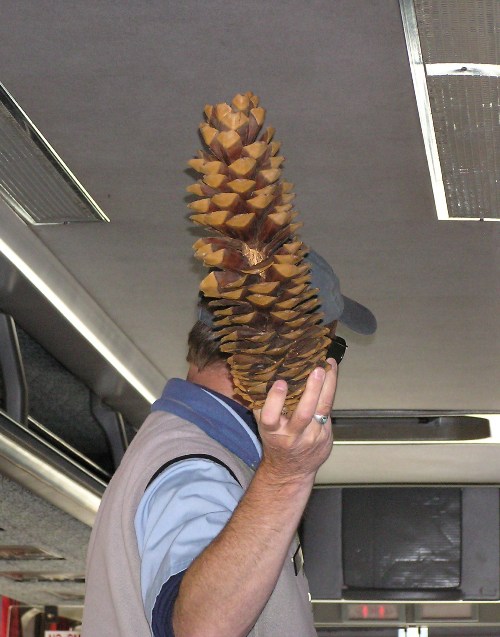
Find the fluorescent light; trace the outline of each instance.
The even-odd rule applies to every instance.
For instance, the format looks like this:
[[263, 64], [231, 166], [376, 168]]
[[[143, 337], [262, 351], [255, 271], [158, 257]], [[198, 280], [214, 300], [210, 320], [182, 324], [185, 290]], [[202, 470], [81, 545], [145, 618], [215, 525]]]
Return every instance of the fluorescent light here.
[[[500, 166], [499, 162], [500, 124], [498, 113], [500, 66], [497, 62], [498, 28], [495, 18], [495, 2], [463, 3], [459, 11], [454, 0], [399, 0], [411, 71], [438, 219], [443, 220], [464, 220], [500, 221]], [[462, 62], [462, 55], [475, 62]]]

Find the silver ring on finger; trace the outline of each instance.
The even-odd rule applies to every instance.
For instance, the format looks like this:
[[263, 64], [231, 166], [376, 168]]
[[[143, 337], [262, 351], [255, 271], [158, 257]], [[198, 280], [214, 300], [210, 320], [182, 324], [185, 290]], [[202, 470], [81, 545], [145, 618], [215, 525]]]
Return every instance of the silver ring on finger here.
[[318, 424], [323, 425], [321, 426], [325, 425], [328, 420], [328, 415], [316, 414], [315, 413], [313, 417], [318, 423]]

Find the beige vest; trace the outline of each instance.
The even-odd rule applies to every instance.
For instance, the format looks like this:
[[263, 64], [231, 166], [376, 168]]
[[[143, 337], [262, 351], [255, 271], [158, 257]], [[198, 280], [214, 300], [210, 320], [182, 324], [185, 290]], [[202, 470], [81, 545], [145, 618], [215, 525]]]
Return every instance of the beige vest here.
[[[87, 559], [86, 588], [82, 637], [150, 637], [151, 633], [144, 611], [140, 583], [140, 565], [134, 525], [134, 517], [140, 501], [151, 478], [159, 468], [171, 460], [189, 454], [207, 454], [218, 458], [233, 471], [241, 485], [246, 491], [254, 472], [241, 460], [194, 425], [172, 414], [156, 411], [148, 417], [131, 444], [104, 495], [91, 536]], [[298, 546], [294, 541], [274, 591], [248, 637], [316, 637], [309, 598], [307, 582], [303, 570], [296, 576], [292, 559]]]

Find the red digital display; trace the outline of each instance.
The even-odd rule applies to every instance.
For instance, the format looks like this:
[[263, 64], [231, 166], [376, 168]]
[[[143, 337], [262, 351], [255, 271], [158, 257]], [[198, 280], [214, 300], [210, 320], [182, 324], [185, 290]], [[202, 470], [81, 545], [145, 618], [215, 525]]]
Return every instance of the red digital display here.
[[352, 620], [389, 621], [399, 619], [398, 607], [394, 604], [371, 604], [363, 603], [361, 604], [347, 604], [347, 619]]

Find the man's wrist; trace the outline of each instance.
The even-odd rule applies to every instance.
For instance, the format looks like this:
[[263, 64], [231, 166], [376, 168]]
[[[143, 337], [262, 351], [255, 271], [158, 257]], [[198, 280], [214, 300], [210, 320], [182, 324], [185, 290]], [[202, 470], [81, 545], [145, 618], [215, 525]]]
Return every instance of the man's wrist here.
[[265, 454], [259, 466], [258, 471], [269, 487], [275, 489], [279, 492], [283, 492], [291, 496], [298, 495], [303, 492], [310, 493], [314, 483], [315, 476], [315, 472], [309, 472], [305, 473], [297, 471], [292, 471], [287, 467], [281, 467], [267, 458]]

